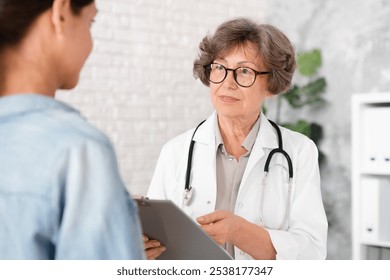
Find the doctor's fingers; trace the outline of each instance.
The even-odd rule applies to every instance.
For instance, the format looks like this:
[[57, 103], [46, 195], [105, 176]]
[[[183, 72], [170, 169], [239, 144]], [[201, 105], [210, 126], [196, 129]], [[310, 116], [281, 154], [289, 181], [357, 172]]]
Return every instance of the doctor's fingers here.
[[144, 241], [144, 247], [145, 249], [156, 248], [162, 246], [160, 242], [156, 240], [147, 240], [149, 241]]
[[[243, 225], [245, 221], [243, 218], [236, 215], [230, 213], [227, 217], [214, 223], [207, 224], [201, 225], [204, 230], [211, 236], [218, 236], [218, 240], [220, 240], [220, 241], [233, 243], [233, 241], [238, 234], [242, 231]], [[222, 241], [221, 240], [222, 237]]]
[[199, 217], [196, 219], [198, 223], [203, 225], [206, 224], [214, 223], [223, 219], [233, 214], [227, 211], [223, 210], [217, 210], [213, 212]]
[[160, 256], [166, 249], [164, 246], [158, 246], [160, 247], [155, 247], [147, 249], [145, 251], [146, 256], [148, 260], [153, 260]]
[[227, 242], [228, 232], [226, 226], [220, 223], [213, 223], [215, 224], [201, 225], [201, 226], [204, 231], [216, 242], [220, 245], [221, 245]]
[[164, 246], [162, 246], [160, 242], [156, 240], [149, 240], [149, 238], [145, 235], [143, 236], [144, 240], [144, 244], [145, 254], [148, 260], [152, 260], [156, 258], [162, 254], [166, 249]]

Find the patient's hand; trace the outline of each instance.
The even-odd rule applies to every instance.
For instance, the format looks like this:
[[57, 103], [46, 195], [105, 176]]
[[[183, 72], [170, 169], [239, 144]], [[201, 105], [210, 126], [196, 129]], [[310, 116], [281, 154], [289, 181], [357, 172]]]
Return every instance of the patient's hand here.
[[145, 252], [146, 256], [148, 260], [152, 260], [155, 259], [163, 253], [166, 249], [163, 245], [162, 246], [158, 240], [149, 239], [149, 237], [148, 236], [144, 234], [143, 236]]

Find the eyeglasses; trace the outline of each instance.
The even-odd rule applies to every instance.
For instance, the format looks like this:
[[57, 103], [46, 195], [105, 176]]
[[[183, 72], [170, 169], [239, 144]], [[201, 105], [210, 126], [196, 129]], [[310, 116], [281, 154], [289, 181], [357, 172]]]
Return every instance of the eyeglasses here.
[[270, 71], [257, 71], [251, 68], [247, 67], [238, 67], [234, 69], [227, 68], [221, 64], [215, 63], [211, 63], [211, 64], [204, 66], [206, 75], [210, 82], [217, 84], [222, 83], [226, 79], [228, 71], [233, 71], [233, 77], [237, 84], [243, 87], [249, 87], [253, 85], [256, 79], [257, 75], [261, 75], [270, 74]]

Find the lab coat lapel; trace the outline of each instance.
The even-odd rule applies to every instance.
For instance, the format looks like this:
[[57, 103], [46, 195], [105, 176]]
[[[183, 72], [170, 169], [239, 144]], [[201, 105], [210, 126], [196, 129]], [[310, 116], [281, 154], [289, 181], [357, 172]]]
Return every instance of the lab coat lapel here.
[[216, 151], [215, 128], [214, 128], [216, 112], [207, 119], [205, 123], [200, 126], [194, 137], [195, 142], [196, 142], [193, 161], [194, 167], [193, 182], [193, 187], [196, 188], [197, 196], [197, 201], [203, 203], [208, 203], [202, 205], [204, 211], [209, 212], [214, 211], [215, 207], [217, 185], [216, 187]]
[[277, 135], [275, 130], [269, 122], [263, 113], [261, 113], [260, 118], [260, 126], [258, 134], [255, 143], [253, 147], [246, 167], [243, 176], [240, 187], [239, 192], [240, 193], [244, 187], [247, 180], [253, 169], [260, 160], [264, 157], [265, 153], [264, 149], [273, 149], [278, 147], [277, 139]]

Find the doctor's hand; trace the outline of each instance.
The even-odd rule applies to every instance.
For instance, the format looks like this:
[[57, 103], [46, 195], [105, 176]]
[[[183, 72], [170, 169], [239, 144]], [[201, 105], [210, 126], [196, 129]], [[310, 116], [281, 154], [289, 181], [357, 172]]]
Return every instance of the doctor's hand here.
[[234, 244], [234, 238], [237, 234], [240, 229], [241, 224], [243, 223], [244, 219], [230, 212], [222, 210], [218, 210], [211, 213], [197, 218], [197, 221], [201, 226], [206, 233], [215, 240], [218, 244], [222, 245], [227, 242]]
[[227, 211], [219, 210], [197, 218], [198, 222], [208, 235], [214, 239], [217, 243], [221, 245], [227, 242], [237, 247], [255, 259], [276, 259], [276, 251], [273, 245], [268, 231], [256, 224], [250, 222], [239, 216]]
[[163, 253], [166, 249], [164, 246], [162, 246], [158, 240], [149, 239], [149, 238], [147, 235], [143, 235], [143, 239], [144, 243], [145, 253], [148, 260], [153, 260], [155, 259]]

